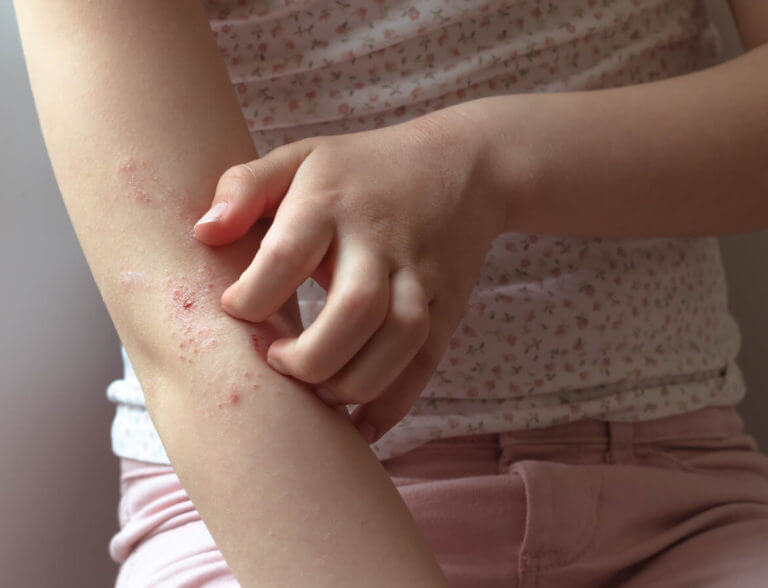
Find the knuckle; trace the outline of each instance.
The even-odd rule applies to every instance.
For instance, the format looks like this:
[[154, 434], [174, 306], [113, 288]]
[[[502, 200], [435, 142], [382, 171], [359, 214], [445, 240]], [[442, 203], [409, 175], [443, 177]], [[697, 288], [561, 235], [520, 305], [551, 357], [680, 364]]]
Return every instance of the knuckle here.
[[397, 324], [404, 330], [412, 333], [421, 334], [428, 332], [430, 321], [430, 316], [426, 306], [408, 305], [409, 306], [397, 309], [393, 313], [393, 317]]
[[260, 246], [260, 253], [265, 260], [271, 265], [279, 266], [298, 267], [301, 263], [301, 248], [297, 242], [284, 236], [275, 237], [269, 236], [263, 239]]
[[297, 378], [305, 382], [312, 384], [319, 384], [327, 378], [327, 375], [322, 373], [322, 368], [313, 356], [308, 356], [304, 354], [298, 353], [293, 359], [291, 363], [291, 370], [293, 375]]
[[219, 182], [220, 186], [243, 186], [248, 184], [253, 181], [253, 175], [245, 165], [241, 164], [228, 168], [222, 175]]
[[376, 306], [380, 298], [380, 291], [376, 288], [359, 285], [358, 286], [350, 287], [340, 295], [340, 307], [346, 312], [357, 314], [366, 313]]

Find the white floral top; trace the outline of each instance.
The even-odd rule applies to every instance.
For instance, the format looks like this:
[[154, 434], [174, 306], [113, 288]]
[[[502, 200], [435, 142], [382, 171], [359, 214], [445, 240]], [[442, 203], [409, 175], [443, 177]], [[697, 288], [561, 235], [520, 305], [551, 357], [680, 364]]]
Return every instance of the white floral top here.
[[[508, 233], [496, 238], [463, 317], [435, 374], [406, 417], [371, 447], [380, 460], [399, 455], [433, 438], [541, 427], [587, 417], [622, 421], [643, 420], [681, 413], [710, 405], [735, 405], [746, 390], [736, 359], [741, 344], [739, 328], [728, 309], [726, 284], [717, 238], [611, 240]], [[569, 2], [456, 0], [207, 0], [206, 9], [256, 146], [262, 157], [273, 147], [305, 137], [357, 131], [391, 125], [458, 102], [491, 95], [592, 89], [641, 83], [707, 67], [720, 61], [720, 39], [699, 1], [573, 0]], [[157, 463], [170, 463], [145, 408], [140, 388], [123, 349], [125, 377], [110, 384], [107, 395], [118, 407], [111, 432], [115, 454]], [[325, 292], [310, 278], [297, 291], [305, 327], [318, 315]]]

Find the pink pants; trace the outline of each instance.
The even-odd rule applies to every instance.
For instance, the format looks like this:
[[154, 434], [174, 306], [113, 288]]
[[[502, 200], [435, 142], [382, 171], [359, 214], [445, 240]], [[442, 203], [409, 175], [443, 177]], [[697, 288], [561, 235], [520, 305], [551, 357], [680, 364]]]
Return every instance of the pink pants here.
[[[461, 437], [433, 441], [408, 453], [382, 462], [415, 518], [451, 584], [458, 587], [716, 587], [768, 587], [768, 458], [757, 450], [754, 440], [743, 433], [743, 422], [734, 408], [707, 408], [690, 414], [639, 423], [605, 423], [589, 420], [539, 430]], [[110, 555], [121, 565], [117, 587], [161, 586], [188, 587], [239, 586], [171, 467], [122, 459], [120, 529], [110, 542]]]

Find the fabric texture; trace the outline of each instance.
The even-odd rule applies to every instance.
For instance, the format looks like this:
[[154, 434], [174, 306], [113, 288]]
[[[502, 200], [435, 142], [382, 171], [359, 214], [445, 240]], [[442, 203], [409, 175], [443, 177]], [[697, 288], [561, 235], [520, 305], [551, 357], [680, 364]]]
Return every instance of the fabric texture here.
[[[743, 433], [743, 424], [735, 408], [707, 408], [681, 415], [635, 423], [608, 423], [592, 419], [535, 430], [463, 436], [434, 440], [401, 455], [381, 462], [400, 492], [452, 586], [493, 588], [534, 587], [544, 588], [657, 587], [756, 588], [765, 586], [768, 569], [765, 547], [768, 542], [768, 457], [758, 452], [754, 440]], [[116, 587], [234, 587], [239, 586], [171, 467], [122, 459], [120, 517], [121, 529], [111, 540], [110, 553], [121, 566]]]
[[[736, 405], [746, 390], [736, 358], [741, 342], [739, 327], [729, 311], [725, 277], [717, 238], [590, 239], [506, 232], [495, 239], [465, 311], [433, 376], [406, 416], [371, 447], [379, 459], [387, 459], [438, 438], [539, 428], [586, 418], [617, 422], [645, 420], [692, 411], [702, 407]], [[354, 0], [350, 2], [219, 0], [205, 3], [211, 25], [259, 154], [304, 137], [351, 132], [395, 124], [459, 102], [493, 95], [594, 89], [642, 83], [675, 76], [716, 64], [721, 59], [720, 38], [699, 1], [619, 0], [575, 0], [567, 2], [456, 0]], [[109, 385], [107, 396], [118, 405], [111, 434], [114, 452], [123, 457], [165, 464], [170, 463], [147, 412], [139, 383], [125, 355], [125, 376]], [[310, 278], [297, 289], [303, 323], [307, 327], [323, 309], [325, 292]]]

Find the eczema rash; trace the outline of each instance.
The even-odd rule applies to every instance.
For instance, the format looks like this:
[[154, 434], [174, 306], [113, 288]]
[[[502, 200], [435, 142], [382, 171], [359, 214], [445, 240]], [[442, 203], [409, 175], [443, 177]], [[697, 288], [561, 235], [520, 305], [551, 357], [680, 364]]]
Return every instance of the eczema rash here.
[[191, 242], [196, 241], [193, 228], [195, 223], [202, 213], [188, 204], [195, 201], [193, 194], [189, 190], [180, 191], [176, 188], [161, 181], [161, 176], [150, 162], [130, 156], [120, 158], [117, 164], [117, 170], [118, 194], [143, 207], [159, 207], [163, 209], [184, 226], [187, 239]]
[[180, 275], [170, 276], [166, 279], [164, 287], [168, 295], [167, 318], [170, 328], [178, 340], [179, 358], [182, 362], [193, 363], [196, 358], [208, 348], [216, 344], [217, 339], [222, 333], [219, 319], [224, 314], [218, 303], [221, 291], [226, 287], [224, 280], [215, 276], [212, 266], [205, 264], [190, 276]]

